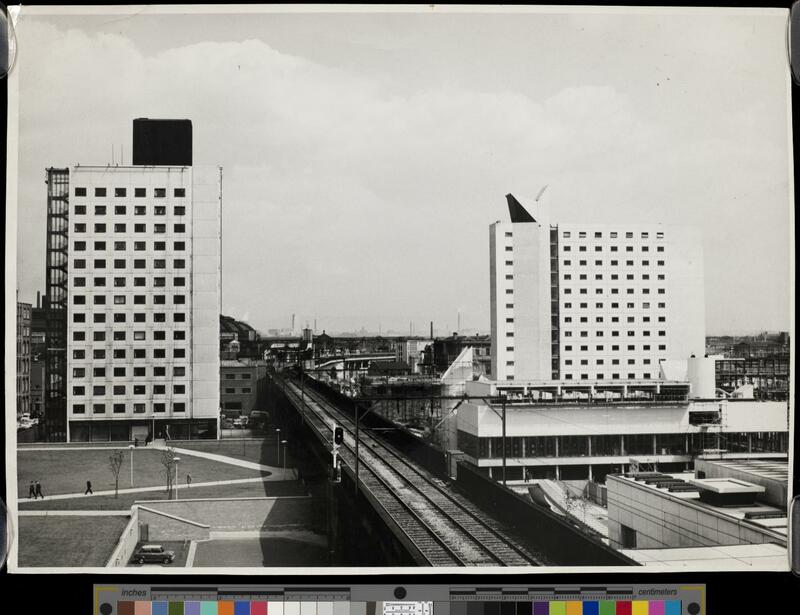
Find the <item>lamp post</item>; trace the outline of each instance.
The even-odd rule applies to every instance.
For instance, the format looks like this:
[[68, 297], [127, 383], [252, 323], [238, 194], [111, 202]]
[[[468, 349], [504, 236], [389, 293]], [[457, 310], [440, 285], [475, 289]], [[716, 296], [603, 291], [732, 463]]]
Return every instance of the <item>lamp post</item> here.
[[278, 428], [276, 428], [276, 439], [277, 461], [276, 466], [280, 466], [280, 431], [282, 431]]
[[178, 463], [181, 459], [177, 457], [173, 458], [175, 465], [175, 499], [178, 500]]
[[286, 446], [289, 442], [286, 440], [282, 440], [281, 443], [283, 446], [283, 465], [284, 477], [285, 479], [286, 461]]
[[133, 455], [134, 449], [134, 445], [129, 445], [130, 453], [130, 483], [131, 487], [134, 487], [134, 459]]

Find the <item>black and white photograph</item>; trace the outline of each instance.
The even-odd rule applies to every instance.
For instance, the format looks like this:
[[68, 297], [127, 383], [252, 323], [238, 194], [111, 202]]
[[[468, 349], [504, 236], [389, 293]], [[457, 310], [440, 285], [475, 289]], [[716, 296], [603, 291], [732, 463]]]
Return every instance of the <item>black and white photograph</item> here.
[[10, 572], [317, 574], [348, 572], [787, 571], [792, 467], [792, 338], [794, 323], [794, 191], [787, 9], [522, 6], [19, 6], [12, 14], [17, 54], [9, 78], [6, 250], [6, 496], [13, 528]]

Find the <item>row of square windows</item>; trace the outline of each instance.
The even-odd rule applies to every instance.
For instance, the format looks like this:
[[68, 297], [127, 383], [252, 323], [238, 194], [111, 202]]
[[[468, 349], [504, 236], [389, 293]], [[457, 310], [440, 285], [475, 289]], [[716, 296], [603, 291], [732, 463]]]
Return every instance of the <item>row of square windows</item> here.
[[[572, 266], [572, 261], [568, 259], [562, 261], [562, 266]], [[635, 266], [635, 261], [633, 260], [625, 260], [625, 266]], [[594, 260], [594, 266], [604, 266], [604, 261], [600, 260]], [[651, 261], [647, 260], [641, 260], [641, 266], [651, 266]], [[588, 261], [584, 260], [578, 260], [578, 266], [587, 266]], [[619, 260], [610, 260], [610, 266], [619, 266]], [[661, 260], [656, 261], [657, 266], [665, 266], [665, 261]]]
[[[570, 302], [566, 302], [562, 305], [564, 309], [572, 309], [574, 305]], [[666, 309], [666, 302], [659, 302], [656, 304], [658, 309]], [[626, 304], [626, 309], [635, 309], [635, 303], [630, 302]], [[580, 309], [587, 309], [589, 304], [584, 302], [578, 304]], [[604, 303], [595, 303], [595, 309], [604, 309]], [[614, 302], [610, 304], [612, 309], [619, 309], [619, 303]], [[642, 309], [650, 309], [650, 303], [646, 302], [642, 304]]]
[[[241, 388], [238, 393], [239, 394], [251, 394], [252, 392], [252, 388], [250, 387], [244, 387], [246, 388]], [[225, 388], [224, 390], [224, 394], [237, 394], [237, 389], [235, 388]]]
[[[565, 281], [572, 281], [572, 274], [568, 273], [564, 273], [562, 279]], [[644, 281], [650, 281], [650, 273], [643, 273], [640, 278]], [[600, 281], [604, 280], [604, 274], [598, 272], [593, 278]], [[620, 279], [619, 274], [613, 273], [609, 275], [612, 281]], [[662, 281], [666, 279], [666, 275], [660, 272], [657, 276], [657, 280]], [[635, 274], [626, 274], [625, 279], [633, 281], [635, 278]], [[588, 280], [587, 274], [579, 274], [578, 280]], [[513, 274], [505, 274], [505, 280], [513, 280]], [[513, 266], [513, 261], [505, 261], [506, 266]]]
[[[592, 232], [584, 231], [579, 231], [576, 236], [580, 239], [584, 239], [591, 235], [596, 239], [601, 239], [605, 236], [602, 231], [596, 231]], [[620, 233], [616, 231], [609, 231], [607, 237], [613, 239], [623, 237]], [[636, 234], [632, 231], [626, 231], [623, 236], [627, 239], [633, 239]], [[650, 239], [650, 232], [646, 231], [643, 231], [639, 233], [641, 239]], [[572, 237], [572, 231], [562, 231], [562, 238], [567, 239]], [[656, 239], [664, 239], [664, 231], [658, 231], [654, 234]], [[513, 233], [508, 231], [504, 233], [506, 237], [513, 237]]]
[[[72, 350], [72, 360], [86, 360], [86, 349], [78, 348]], [[104, 360], [108, 357], [105, 349], [92, 349], [92, 358], [95, 360]], [[147, 359], [147, 349], [143, 348], [134, 348], [133, 353], [133, 359]], [[112, 355], [113, 359], [127, 359], [127, 349], [115, 348]], [[153, 359], [166, 359], [166, 348], [153, 348]], [[172, 358], [182, 359], [186, 357], [186, 348], [173, 348]]]
[[[132, 373], [134, 377], [146, 377], [148, 368], [149, 367], [143, 366], [132, 367]], [[107, 367], [94, 367], [91, 372], [93, 377], [101, 378], [105, 378], [107, 374]], [[86, 377], [87, 372], [87, 368], [83, 367], [73, 367], [72, 376], [77, 379]], [[184, 377], [186, 374], [186, 366], [175, 366], [172, 370], [172, 377]], [[155, 377], [166, 377], [166, 372], [167, 368], [164, 366], [154, 366], [152, 376]], [[113, 377], [127, 377], [128, 373], [126, 367], [113, 367]]]
[[[153, 341], [166, 341], [166, 331], [155, 330], [151, 332]], [[105, 331], [92, 331], [92, 341], [98, 342], [101, 341], [106, 341], [107, 337]], [[113, 331], [111, 339], [114, 341], [126, 341], [126, 331]], [[133, 331], [133, 341], [147, 341], [147, 335], [146, 331]], [[173, 330], [172, 340], [186, 340], [186, 331], [180, 330]], [[86, 341], [86, 331], [73, 331], [73, 341]]]
[[[626, 294], [633, 294], [637, 291], [639, 291], [643, 294], [650, 294], [652, 288], [643, 288], [639, 289], [631, 288], [626, 289]], [[563, 288], [563, 294], [568, 295], [572, 294], [573, 288]], [[596, 295], [604, 294], [605, 289], [601, 288], [595, 288], [594, 290]], [[588, 294], [588, 288], [578, 288], [578, 294]], [[656, 293], [661, 295], [666, 294], [666, 288], [658, 288]], [[610, 294], [619, 294], [619, 288], [610, 288]]]
[[[635, 316], [627, 316], [625, 322], [629, 324], [635, 323]], [[651, 316], [642, 316], [642, 323], [646, 324], [651, 322]], [[594, 318], [596, 323], [604, 323], [604, 316], [598, 316]], [[656, 320], [660, 323], [664, 323], [666, 320], [666, 316], [658, 316]], [[620, 323], [619, 317], [613, 316], [611, 319], [611, 323]], [[514, 323], [514, 317], [506, 317], [506, 323], [510, 324]], [[564, 323], [572, 323], [572, 317], [564, 317]], [[572, 331], [565, 331], [564, 333], [566, 337], [572, 337]], [[581, 337], [586, 337], [589, 333], [585, 331], [581, 331]], [[585, 316], [580, 322], [586, 322]]]
[[[167, 288], [167, 277], [152, 277], [152, 286], [156, 288]], [[133, 277], [133, 287], [144, 287], [148, 286], [146, 277]], [[127, 279], [122, 277], [114, 277], [114, 288], [123, 288], [127, 286]], [[101, 277], [97, 277], [93, 279], [93, 287], [106, 287], [107, 278]], [[186, 287], [186, 281], [185, 277], [173, 277], [173, 287]], [[86, 278], [82, 277], [75, 277], [72, 284], [76, 287], [86, 287]], [[175, 303], [184, 303], [184, 301], [178, 301]]]
[[[167, 323], [167, 314], [163, 312], [156, 312], [152, 314], [152, 322], [157, 323]], [[107, 323], [107, 318], [106, 313], [92, 313], [92, 323]], [[132, 322], [139, 323], [147, 323], [147, 314], [138, 312], [133, 314]], [[87, 322], [87, 314], [83, 313], [73, 312], [73, 323], [83, 323]], [[118, 323], [123, 323], [127, 322], [127, 313], [114, 313], [111, 322]], [[186, 314], [181, 312], [174, 312], [172, 315], [172, 322], [186, 322]]]
[[[167, 232], [167, 225], [163, 223], [157, 223], [153, 225], [153, 232], [157, 234], [162, 234]], [[93, 228], [95, 233], [105, 233], [107, 230], [107, 223], [94, 223]], [[123, 233], [127, 232], [127, 223], [116, 223], [113, 225], [115, 233]], [[134, 226], [134, 232], [139, 233], [147, 233], [147, 223], [137, 223], [132, 226]], [[75, 223], [74, 228], [75, 233], [83, 233], [87, 232], [87, 224], [83, 223]], [[178, 233], [184, 233], [186, 230], [186, 225], [183, 223], [175, 223], [173, 226], [173, 232]]]
[[[647, 310], [651, 309], [651, 302], [643, 302], [640, 309]], [[571, 316], [563, 316], [564, 323], [573, 323], [573, 317]], [[595, 322], [600, 323], [604, 322], [604, 316], [595, 316]], [[635, 309], [635, 303], [629, 302], [626, 305], [626, 309]], [[635, 316], [628, 316], [626, 322], [630, 323], [635, 322]], [[611, 316], [611, 322], [616, 323], [620, 321], [618, 316]], [[505, 303], [506, 309], [514, 309], [514, 303]], [[619, 303], [615, 302], [611, 304], [611, 309], [619, 309]], [[588, 317], [583, 316], [578, 319], [582, 323], [588, 322]], [[604, 303], [596, 303], [595, 306], [598, 309], [603, 309]], [[659, 309], [665, 309], [666, 303], [657, 303]], [[658, 322], [665, 322], [666, 316], [658, 316]], [[650, 316], [643, 316], [643, 322], [650, 322]], [[572, 307], [572, 303], [565, 303], [565, 307]], [[587, 307], [586, 304], [580, 303], [581, 307]], [[507, 320], [507, 322], [513, 322], [513, 320]]]
[[[148, 249], [146, 241], [136, 241], [132, 243], [134, 251], [145, 251]], [[155, 241], [152, 245], [153, 251], [166, 251], [167, 242], [163, 241]], [[124, 251], [128, 249], [128, 245], [126, 241], [114, 241], [114, 251]], [[93, 249], [97, 251], [106, 251], [107, 241], [93, 241]], [[87, 242], [83, 241], [76, 241], [73, 247], [75, 251], [85, 251], [87, 247]], [[183, 251], [187, 248], [185, 241], [175, 241], [172, 248], [176, 251]]]
[[[115, 403], [112, 405], [113, 413], [123, 414], [129, 410], [126, 403]], [[106, 404], [102, 403], [95, 403], [91, 405], [93, 414], [106, 414]], [[152, 406], [153, 412], [158, 413], [166, 412], [167, 404], [163, 402], [153, 402]], [[133, 403], [133, 414], [142, 414], [146, 413], [146, 403]], [[86, 404], [72, 404], [72, 414], [86, 414]], [[185, 402], [176, 402], [172, 404], [172, 412], [177, 413], [184, 413], [186, 406]]]
[[[633, 357], [626, 360], [626, 365], [636, 365], [637, 361]], [[641, 365], [651, 365], [653, 360], [646, 358], [641, 360]], [[620, 365], [620, 359], [611, 359], [610, 361], [611, 365]], [[597, 359], [595, 362], [596, 365], [605, 365], [605, 359]], [[568, 359], [564, 363], [565, 366], [573, 366], [573, 361]], [[584, 366], [588, 366], [589, 362], [585, 359], [580, 361], [580, 365]], [[510, 360], [505, 362], [507, 366], [513, 366], [515, 361]]]
[[[107, 387], [103, 385], [96, 385], [91, 387], [92, 396], [105, 396]], [[152, 385], [152, 395], [166, 395], [166, 385], [160, 384]], [[132, 385], [133, 395], [147, 395], [147, 385]], [[124, 385], [113, 385], [112, 390], [114, 396], [122, 395], [126, 395], [127, 387]], [[72, 395], [75, 397], [86, 395], [86, 386], [72, 386]], [[172, 387], [173, 394], [183, 395], [186, 394], [186, 384], [177, 384]]]
[[[640, 351], [645, 352], [651, 351], [651, 344], [643, 344]], [[595, 351], [600, 352], [605, 352], [605, 345], [595, 345]], [[636, 351], [636, 344], [630, 344], [626, 346], [626, 351]], [[616, 352], [620, 351], [620, 346], [615, 344], [611, 346], [611, 351]], [[666, 344], [658, 344], [658, 351], [666, 351]], [[589, 351], [589, 347], [586, 345], [580, 347], [580, 349], [583, 353]], [[514, 352], [514, 346], [506, 346], [506, 352]], [[572, 360], [568, 358], [566, 364], [570, 365]], [[572, 350], [571, 346], [564, 348], [567, 349]]]
[[[147, 305], [147, 295], [133, 295], [133, 303], [136, 305]], [[93, 305], [106, 305], [106, 295], [101, 294], [93, 296]], [[74, 305], [82, 305], [86, 304], [86, 295], [78, 295], [76, 294], [72, 296]], [[166, 305], [166, 295], [152, 295], [154, 305]], [[186, 305], [186, 295], [172, 295], [174, 305]], [[113, 295], [114, 304], [119, 305], [126, 304], [127, 295]], [[79, 287], [84, 287], [86, 282], [85, 278], [74, 278], [74, 286]], [[105, 278], [94, 278], [94, 286], [105, 286]], [[124, 282], [117, 283], [117, 278], [115, 278], [115, 287], [125, 287]], [[137, 283], [133, 286], [144, 286], [144, 283]], [[135, 280], [144, 280], [144, 278], [135, 278]]]
[[[573, 247], [569, 245], [562, 245], [562, 252], [571, 252]], [[619, 252], [619, 246], [613, 245], [608, 247], [610, 252]], [[584, 245], [580, 245], [578, 248], [578, 252], [588, 252], [588, 247]], [[662, 253], [666, 252], [664, 246], [656, 246], [656, 253]], [[594, 252], [603, 252], [603, 246], [596, 245], [594, 248]], [[625, 246], [625, 252], [634, 252], [634, 246]], [[650, 252], [650, 246], [641, 246], [641, 252]]]
[[[627, 330], [627, 337], [636, 337], [640, 335], [643, 337], [650, 337], [650, 331], [641, 331]], [[616, 330], [611, 330], [611, 337], [620, 337], [620, 331]], [[604, 337], [604, 331], [594, 331], [594, 337]], [[514, 331], [507, 331], [505, 335], [508, 339], [514, 337]], [[664, 331], [658, 331], [658, 337], [666, 337], [666, 332]], [[565, 350], [569, 351], [573, 348], [570, 346], [565, 346]]]
[[[641, 374], [641, 379], [648, 380], [652, 378], [652, 373], [646, 372]], [[605, 373], [596, 373], [594, 379], [597, 380], [605, 380]], [[576, 379], [572, 373], [564, 374], [564, 380], [571, 380]], [[611, 373], [611, 380], [616, 380], [620, 379], [620, 373]], [[627, 379], [632, 380], [636, 379], [636, 373], [630, 372], [632, 373], [627, 373]], [[580, 374], [580, 380], [589, 380], [589, 374]], [[506, 375], [506, 380], [514, 380], [514, 375]]]
[[[123, 269], [127, 268], [128, 259], [113, 259], [113, 267], [116, 269]], [[155, 269], [166, 269], [167, 263], [167, 259], [153, 259], [152, 266]], [[133, 269], [145, 269], [147, 265], [147, 259], [133, 259]], [[73, 259], [73, 269], [85, 269], [87, 264], [87, 259]], [[94, 259], [93, 264], [93, 269], [102, 269], [107, 267], [107, 259]], [[180, 269], [186, 268], [186, 259], [173, 259], [173, 268]]]
[[[103, 216], [108, 214], [108, 207], [104, 205], [95, 205], [93, 211], [95, 216]], [[132, 207], [133, 215], [147, 215], [147, 205], [137, 205]], [[162, 205], [157, 205], [153, 207], [153, 215], [158, 216], [166, 216], [167, 212], [167, 207]], [[72, 214], [77, 215], [87, 215], [87, 205], [74, 205]], [[127, 215], [128, 210], [126, 205], [115, 205], [113, 210], [115, 215]], [[186, 215], [186, 207], [182, 205], [173, 207], [173, 214], [176, 216], [182, 216]]]
[[[108, 197], [108, 189], [105, 187], [94, 187], [94, 197]], [[127, 188], [123, 187], [114, 187], [114, 197], [121, 198], [127, 196]], [[145, 198], [147, 195], [147, 189], [143, 187], [134, 188], [134, 198]], [[167, 188], [154, 188], [153, 195], [156, 198], [166, 198]], [[75, 187], [74, 194], [77, 197], [87, 197], [87, 187]], [[173, 196], [177, 198], [182, 198], [186, 196], [186, 188], [173, 188]]]

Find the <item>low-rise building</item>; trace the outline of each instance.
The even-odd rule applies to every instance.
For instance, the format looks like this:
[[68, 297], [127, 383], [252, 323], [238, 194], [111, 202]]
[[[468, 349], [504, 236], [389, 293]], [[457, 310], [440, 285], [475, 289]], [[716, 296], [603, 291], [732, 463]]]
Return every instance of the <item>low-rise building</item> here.
[[221, 360], [220, 387], [221, 411], [226, 417], [247, 416], [254, 410], [260, 410], [265, 398], [266, 374], [266, 364], [262, 361], [247, 359], [238, 359], [236, 360]]
[[[775, 544], [786, 550], [788, 532], [787, 509], [788, 499], [775, 499], [775, 493], [784, 493], [788, 483], [788, 468], [786, 459], [760, 461], [719, 461], [703, 460], [702, 465], [706, 478], [698, 478], [698, 472], [669, 474], [647, 473], [613, 475], [607, 476], [609, 537], [613, 546], [623, 549], [662, 549], [696, 547], [719, 547], [741, 545]], [[752, 482], [740, 479], [741, 474], [759, 482]], [[737, 465], [746, 469], [736, 470]]]

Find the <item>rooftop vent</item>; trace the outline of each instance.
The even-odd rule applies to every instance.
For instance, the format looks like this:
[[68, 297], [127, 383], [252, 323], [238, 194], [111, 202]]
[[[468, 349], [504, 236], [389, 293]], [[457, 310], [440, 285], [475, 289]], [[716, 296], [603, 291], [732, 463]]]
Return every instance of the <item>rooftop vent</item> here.
[[707, 478], [705, 479], [691, 479], [687, 482], [698, 487], [701, 501], [715, 506], [742, 506], [754, 504], [757, 496], [766, 492], [765, 487], [737, 479], [727, 478]]

